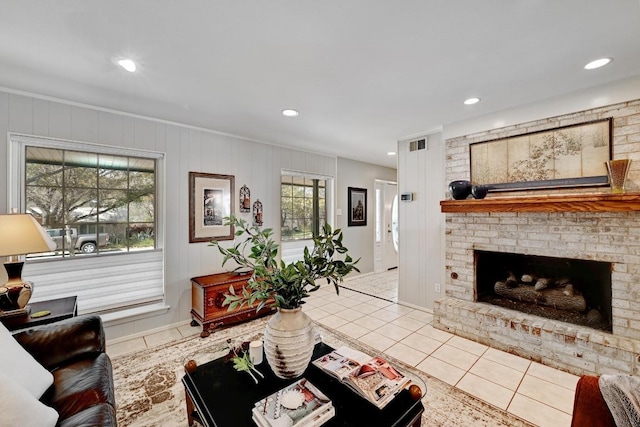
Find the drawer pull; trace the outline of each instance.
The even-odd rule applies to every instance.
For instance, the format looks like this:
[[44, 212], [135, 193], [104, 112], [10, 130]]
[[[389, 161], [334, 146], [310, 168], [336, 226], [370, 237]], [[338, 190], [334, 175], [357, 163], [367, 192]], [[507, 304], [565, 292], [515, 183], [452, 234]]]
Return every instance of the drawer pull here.
[[216, 295], [215, 300], [215, 306], [218, 308], [223, 308], [223, 303], [225, 299], [225, 297], [223, 293], [222, 292], [218, 292]]

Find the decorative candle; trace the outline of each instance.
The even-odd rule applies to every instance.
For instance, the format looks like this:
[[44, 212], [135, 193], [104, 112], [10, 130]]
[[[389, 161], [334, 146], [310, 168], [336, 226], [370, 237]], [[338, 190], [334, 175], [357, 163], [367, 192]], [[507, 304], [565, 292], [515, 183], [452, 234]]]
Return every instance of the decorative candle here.
[[263, 359], [263, 344], [261, 340], [251, 341], [249, 345], [249, 357], [252, 363], [255, 365], [262, 363]]

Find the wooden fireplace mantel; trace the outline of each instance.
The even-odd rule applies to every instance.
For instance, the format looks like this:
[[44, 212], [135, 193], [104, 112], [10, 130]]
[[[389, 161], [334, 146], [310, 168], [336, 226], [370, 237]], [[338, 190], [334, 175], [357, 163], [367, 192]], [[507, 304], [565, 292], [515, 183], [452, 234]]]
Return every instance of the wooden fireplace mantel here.
[[585, 194], [534, 196], [492, 197], [484, 199], [444, 200], [440, 202], [441, 212], [446, 213], [498, 212], [619, 212], [640, 211], [640, 193], [631, 193], [619, 194], [601, 193], [599, 194]]

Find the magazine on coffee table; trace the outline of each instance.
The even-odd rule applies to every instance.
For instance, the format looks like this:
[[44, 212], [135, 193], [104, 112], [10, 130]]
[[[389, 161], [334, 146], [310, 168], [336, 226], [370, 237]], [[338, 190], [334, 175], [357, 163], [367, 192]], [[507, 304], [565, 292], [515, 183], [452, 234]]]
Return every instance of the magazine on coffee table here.
[[409, 379], [395, 368], [385, 359], [381, 357], [374, 357], [349, 347], [343, 346], [313, 361], [314, 365], [337, 378], [356, 392], [379, 408], [386, 406], [398, 392], [410, 383]]
[[329, 398], [306, 379], [302, 378], [294, 383], [276, 392], [257, 402], [252, 410], [252, 418], [259, 427], [278, 427], [282, 426], [311, 427], [319, 426], [335, 415], [335, 410]]

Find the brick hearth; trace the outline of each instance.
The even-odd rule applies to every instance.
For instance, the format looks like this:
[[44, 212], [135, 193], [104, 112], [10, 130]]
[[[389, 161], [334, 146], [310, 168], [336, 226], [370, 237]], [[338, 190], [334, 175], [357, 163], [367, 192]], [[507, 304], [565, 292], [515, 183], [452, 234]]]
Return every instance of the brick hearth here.
[[[445, 236], [446, 240], [446, 297], [434, 304], [434, 327], [576, 374], [639, 373], [640, 333], [640, 212], [468, 212], [446, 214]], [[474, 301], [474, 250], [478, 250], [612, 262], [612, 333], [605, 332], [530, 315]], [[446, 140], [447, 182], [469, 176], [469, 144], [508, 136], [609, 117], [613, 117], [613, 158], [630, 158], [634, 160], [629, 177], [629, 191], [638, 191], [640, 180], [640, 100], [463, 137]], [[518, 193], [512, 193], [508, 196], [551, 194], [599, 193], [607, 192], [608, 188], [592, 188]]]

